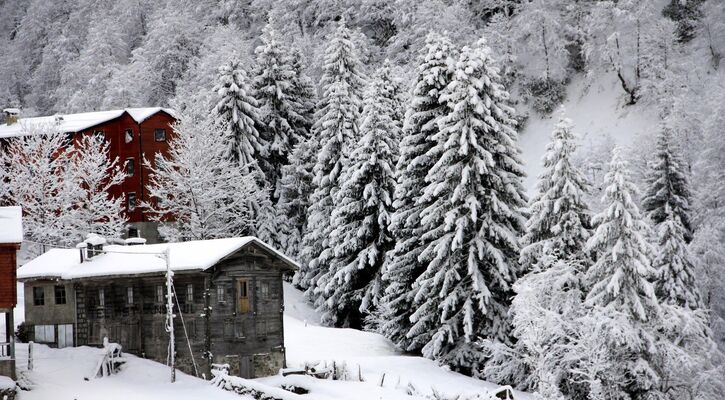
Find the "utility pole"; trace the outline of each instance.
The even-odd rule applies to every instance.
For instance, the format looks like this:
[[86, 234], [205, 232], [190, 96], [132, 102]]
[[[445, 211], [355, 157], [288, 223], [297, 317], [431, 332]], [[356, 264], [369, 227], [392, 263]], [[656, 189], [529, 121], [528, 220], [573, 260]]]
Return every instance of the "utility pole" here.
[[167, 307], [166, 330], [169, 334], [169, 358], [171, 369], [171, 383], [175, 383], [175, 348], [174, 325], [173, 300], [173, 292], [172, 288], [173, 284], [173, 272], [170, 266], [170, 250], [168, 246], [164, 252], [164, 256], [166, 264], [166, 291]]

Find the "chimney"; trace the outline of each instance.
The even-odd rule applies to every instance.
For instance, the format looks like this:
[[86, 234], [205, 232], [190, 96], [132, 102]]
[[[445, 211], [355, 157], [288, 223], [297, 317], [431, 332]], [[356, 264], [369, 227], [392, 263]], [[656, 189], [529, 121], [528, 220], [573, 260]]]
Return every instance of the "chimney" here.
[[2, 111], [5, 113], [5, 117], [6, 123], [8, 126], [12, 125], [18, 122], [19, 118], [20, 110], [19, 108], [7, 108]]
[[103, 246], [108, 242], [104, 238], [96, 234], [92, 233], [88, 235], [86, 240], [80, 243], [76, 246], [80, 251], [80, 258], [82, 264], [85, 260], [90, 260], [96, 256], [103, 254]]

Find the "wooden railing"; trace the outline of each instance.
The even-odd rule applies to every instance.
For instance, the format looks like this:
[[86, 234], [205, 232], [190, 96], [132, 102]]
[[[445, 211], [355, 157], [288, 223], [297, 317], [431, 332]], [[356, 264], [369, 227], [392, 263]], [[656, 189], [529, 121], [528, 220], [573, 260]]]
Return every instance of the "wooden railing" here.
[[6, 358], [10, 358], [11, 356], [11, 343], [7, 342], [0, 342], [0, 359]]

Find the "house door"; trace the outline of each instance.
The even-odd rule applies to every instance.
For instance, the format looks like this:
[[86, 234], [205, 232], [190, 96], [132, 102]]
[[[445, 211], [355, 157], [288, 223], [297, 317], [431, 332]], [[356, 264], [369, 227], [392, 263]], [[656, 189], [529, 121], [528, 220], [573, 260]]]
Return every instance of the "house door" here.
[[73, 324], [65, 324], [61, 325], [58, 325], [58, 348], [73, 347], [73, 337], [74, 339], [73, 330]]
[[248, 313], [250, 310], [250, 295], [249, 288], [250, 290], [249, 279], [238, 279], [237, 283], [238, 303], [238, 312], [243, 314], [244, 313]]
[[253, 373], [252, 361], [250, 356], [242, 356], [239, 361], [240, 361], [240, 374], [239, 376], [243, 378], [248, 379], [254, 378]]

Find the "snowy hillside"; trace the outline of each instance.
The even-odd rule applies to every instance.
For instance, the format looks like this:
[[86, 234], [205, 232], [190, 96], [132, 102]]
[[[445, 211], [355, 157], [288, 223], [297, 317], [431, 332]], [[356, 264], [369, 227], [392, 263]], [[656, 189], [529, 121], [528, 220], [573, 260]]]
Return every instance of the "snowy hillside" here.
[[[275, 376], [256, 380], [259, 388], [276, 387], [269, 390], [288, 399], [351, 400], [405, 400], [426, 399], [434, 390], [447, 396], [481, 394], [498, 386], [445, 370], [430, 360], [399, 354], [388, 340], [379, 335], [350, 329], [338, 329], [319, 326], [319, 317], [304, 300], [300, 292], [285, 283], [286, 314], [284, 319], [288, 366], [293, 368], [315, 361], [345, 363], [356, 381], [321, 380], [305, 376]], [[168, 384], [169, 370], [165, 365], [126, 354], [128, 361], [118, 375], [85, 381], [84, 377], [89, 374], [97, 362], [99, 350], [87, 347], [54, 349], [35, 344], [34, 371], [22, 373], [33, 383], [32, 391], [21, 391], [20, 400], [72, 399], [137, 400], [171, 398], [178, 400], [213, 400], [240, 399], [239, 395], [221, 390], [200, 379], [178, 372], [176, 384]], [[20, 344], [17, 349], [19, 371], [27, 371], [28, 344]], [[311, 393], [299, 395], [279, 390], [283, 384], [306, 388]], [[411, 396], [405, 393], [411, 384], [422, 396]], [[517, 392], [517, 399], [529, 399], [526, 395]], [[357, 381], [358, 370], [365, 382]]]
[[[610, 147], [615, 144], [623, 146], [634, 146], [640, 137], [653, 137], [658, 128], [658, 120], [654, 107], [638, 104], [630, 106], [624, 106], [625, 100], [621, 87], [614, 74], [603, 74], [593, 77], [577, 76], [567, 88], [566, 99], [563, 104], [567, 117], [573, 120], [575, 134], [579, 137], [580, 155], [599, 147]], [[558, 113], [542, 118], [533, 112], [520, 136], [520, 141], [527, 174], [525, 185], [529, 193], [533, 193], [537, 179], [542, 171], [541, 159], [550, 140], [550, 134], [558, 120]]]

